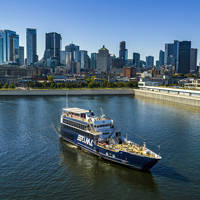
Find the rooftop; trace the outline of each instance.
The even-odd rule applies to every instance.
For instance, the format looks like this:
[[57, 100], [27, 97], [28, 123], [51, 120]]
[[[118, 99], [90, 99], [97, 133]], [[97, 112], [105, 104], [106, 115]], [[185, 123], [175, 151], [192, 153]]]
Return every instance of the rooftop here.
[[77, 108], [65, 108], [62, 110], [69, 112], [80, 114], [83, 113], [87, 113], [90, 111], [88, 110]]

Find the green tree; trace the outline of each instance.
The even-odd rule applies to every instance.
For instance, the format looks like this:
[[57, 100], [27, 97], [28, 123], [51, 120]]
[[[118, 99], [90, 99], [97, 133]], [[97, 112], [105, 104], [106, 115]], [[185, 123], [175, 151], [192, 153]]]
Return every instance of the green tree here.
[[51, 82], [53, 82], [54, 77], [51, 75], [48, 76], [48, 81]]
[[55, 86], [56, 85], [52, 82], [51, 81], [50, 88], [54, 88]]
[[9, 85], [9, 89], [10, 88], [14, 89], [15, 87], [16, 86], [12, 83], [10, 83]]

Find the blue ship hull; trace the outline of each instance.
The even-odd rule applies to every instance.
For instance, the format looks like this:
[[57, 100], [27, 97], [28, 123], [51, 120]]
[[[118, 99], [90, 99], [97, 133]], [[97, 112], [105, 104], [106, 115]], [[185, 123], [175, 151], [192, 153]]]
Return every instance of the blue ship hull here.
[[143, 170], [147, 171], [153, 167], [159, 160], [160, 159], [151, 158], [144, 156], [122, 151], [117, 152], [106, 149], [96, 145], [94, 141], [94, 138], [90, 137], [90, 138], [84, 136], [89, 134], [83, 130], [79, 131], [70, 129], [66, 126], [62, 124], [61, 126], [60, 135], [61, 133], [61, 138], [68, 142], [69, 142], [81, 148], [82, 149], [95, 155], [106, 160], [129, 167], [141, 170]]

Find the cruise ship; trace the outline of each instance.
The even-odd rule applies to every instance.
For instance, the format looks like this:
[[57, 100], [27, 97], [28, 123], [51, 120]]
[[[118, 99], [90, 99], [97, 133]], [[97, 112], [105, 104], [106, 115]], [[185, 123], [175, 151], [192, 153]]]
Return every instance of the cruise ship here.
[[62, 139], [77, 146], [82, 149], [95, 155], [103, 159], [119, 164], [129, 167], [141, 170], [150, 170], [161, 158], [161, 156], [155, 153], [146, 147], [145, 143], [141, 146], [128, 139], [122, 135], [120, 131], [116, 131], [113, 120], [109, 118], [104, 115], [96, 116], [93, 111], [77, 108], [63, 108], [60, 121], [61, 124], [60, 135]]

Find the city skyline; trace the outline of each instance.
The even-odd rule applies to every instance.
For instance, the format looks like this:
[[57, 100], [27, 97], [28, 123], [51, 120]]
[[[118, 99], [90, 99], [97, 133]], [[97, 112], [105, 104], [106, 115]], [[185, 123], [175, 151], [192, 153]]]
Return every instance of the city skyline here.
[[[145, 57], [151, 55], [155, 57], [155, 60], [158, 60], [160, 49], [164, 50], [164, 44], [170, 41], [177, 40], [191, 40], [193, 47], [199, 49], [200, 45], [198, 22], [198, 7], [199, 3], [195, 1], [183, 2], [179, 5], [179, 1], [172, 1], [164, 2], [155, 1], [154, 5], [144, 0], [140, 2], [136, 1], [128, 1], [125, 3], [122, 1], [112, 1], [107, 2], [103, 1], [100, 2], [87, 0], [83, 2], [79, 1], [75, 3], [68, 1], [61, 1], [55, 6], [45, 1], [39, 2], [31, 0], [28, 4], [23, 1], [13, 3], [9, 2], [1, 2], [2, 11], [0, 14], [1, 20], [0, 25], [1, 29], [7, 29], [16, 31], [20, 36], [20, 46], [24, 46], [26, 51], [26, 28], [37, 28], [37, 41], [39, 60], [42, 56], [45, 49], [45, 33], [50, 32], [56, 32], [61, 34], [62, 38], [62, 50], [64, 46], [72, 42], [79, 45], [83, 50], [87, 50], [89, 54], [97, 51], [104, 43], [110, 52], [118, 56], [119, 46], [120, 41], [126, 41], [126, 47], [129, 51], [129, 58], [132, 58], [132, 52], [139, 52], [141, 55], [141, 59], [145, 60]], [[12, 15], [5, 11], [9, 9], [13, 9]], [[190, 14], [185, 17], [186, 10]], [[28, 6], [34, 8], [28, 11]], [[20, 13], [13, 10], [19, 10], [20, 7]]]

